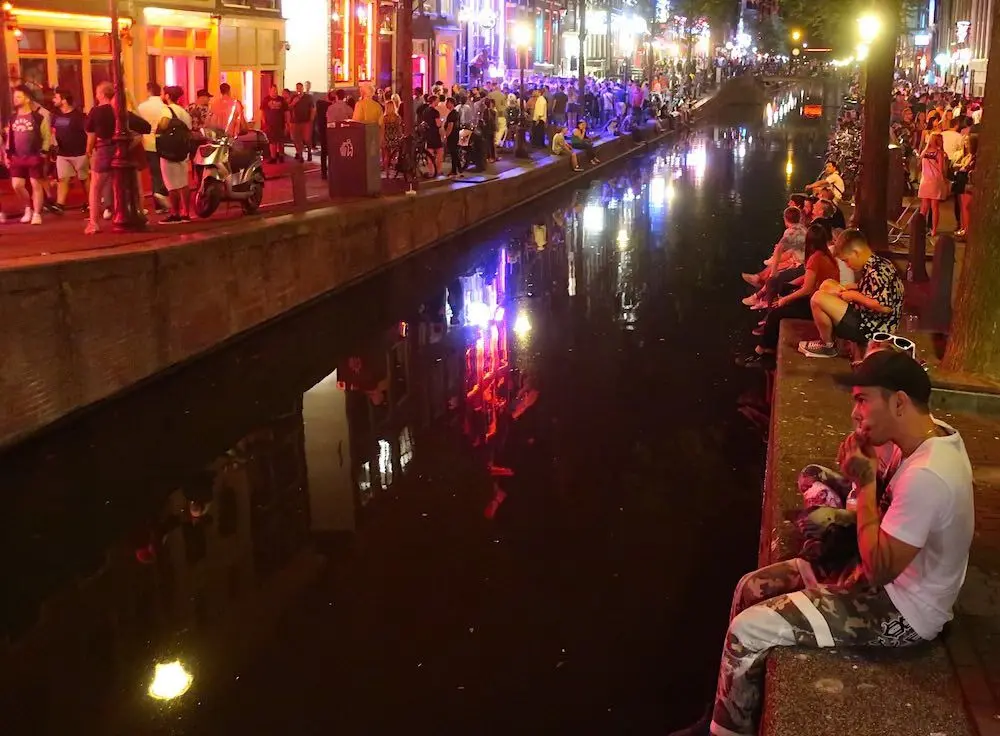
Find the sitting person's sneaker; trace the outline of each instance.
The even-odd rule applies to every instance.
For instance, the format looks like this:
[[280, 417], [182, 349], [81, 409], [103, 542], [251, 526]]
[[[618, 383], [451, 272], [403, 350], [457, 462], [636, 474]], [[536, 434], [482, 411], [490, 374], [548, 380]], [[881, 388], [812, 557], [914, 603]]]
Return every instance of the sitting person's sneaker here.
[[825, 343], [819, 340], [799, 342], [798, 351], [807, 357], [818, 358], [834, 358], [838, 356], [838, 351], [834, 343]]
[[742, 304], [743, 304], [749, 307], [754, 307], [755, 305], [760, 304], [762, 300], [759, 293], [755, 293], [741, 300]]
[[761, 286], [759, 277], [757, 274], [745, 273], [740, 274], [746, 283], [750, 285], [758, 288]]

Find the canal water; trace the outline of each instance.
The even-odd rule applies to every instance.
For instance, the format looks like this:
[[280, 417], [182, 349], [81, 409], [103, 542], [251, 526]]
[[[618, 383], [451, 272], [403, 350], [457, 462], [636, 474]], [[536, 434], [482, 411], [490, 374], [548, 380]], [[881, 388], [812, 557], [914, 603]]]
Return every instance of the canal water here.
[[[737, 109], [576, 189], [568, 188], [296, 313], [0, 455], [3, 570], [0, 599], [0, 730], [6, 734], [370, 734], [661, 733], [699, 715], [710, 696], [733, 583], [755, 564], [765, 444], [762, 428], [745, 408], [763, 401], [763, 376], [736, 367], [732, 355], [746, 348], [753, 317], [742, 305], [741, 271], [754, 270], [780, 235], [783, 203], [818, 173], [837, 96], [821, 88], [778, 93], [767, 108]], [[826, 96], [826, 120], [805, 120], [798, 108], [809, 95]]]

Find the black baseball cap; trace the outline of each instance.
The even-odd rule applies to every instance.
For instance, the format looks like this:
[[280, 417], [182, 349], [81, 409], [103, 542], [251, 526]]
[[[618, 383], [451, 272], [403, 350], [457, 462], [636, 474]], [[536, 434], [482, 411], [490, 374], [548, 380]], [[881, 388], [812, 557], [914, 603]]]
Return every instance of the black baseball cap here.
[[920, 364], [907, 353], [888, 349], [873, 352], [860, 363], [851, 373], [836, 377], [837, 382], [846, 386], [879, 387], [893, 392], [902, 391], [915, 401], [925, 405], [929, 403], [932, 387], [927, 373]]
[[211, 98], [214, 96], [206, 89], [202, 89], [197, 91], [196, 98], [201, 97], [206, 97]]

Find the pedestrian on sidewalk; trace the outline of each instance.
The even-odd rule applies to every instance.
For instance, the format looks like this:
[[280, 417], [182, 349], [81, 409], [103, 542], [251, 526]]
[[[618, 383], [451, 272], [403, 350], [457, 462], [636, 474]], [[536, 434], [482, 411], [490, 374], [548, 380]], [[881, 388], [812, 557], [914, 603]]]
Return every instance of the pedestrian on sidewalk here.
[[87, 148], [86, 115], [78, 108], [74, 106], [72, 91], [57, 88], [53, 96], [54, 111], [52, 121], [57, 150], [56, 167], [58, 181], [57, 200], [51, 209], [58, 214], [62, 214], [65, 210], [71, 182], [74, 178], [78, 179], [84, 192], [84, 212], [89, 198], [89, 183], [90, 169]]
[[[112, 170], [111, 165], [115, 150], [114, 139], [116, 124], [115, 112], [112, 104], [114, 89], [110, 82], [105, 81], [99, 84], [95, 90], [96, 104], [91, 110], [86, 119], [87, 145], [86, 152], [90, 162], [89, 220], [84, 233], [89, 236], [100, 232], [99, 220], [106, 201], [109, 207], [112, 200]], [[129, 112], [128, 117], [129, 129], [133, 136], [146, 136], [152, 131], [151, 126], [139, 115]], [[137, 141], [135, 151], [145, 156], [145, 152], [142, 141]]]
[[199, 132], [208, 125], [211, 116], [210, 101], [213, 95], [206, 89], [197, 90], [196, 97], [196, 101], [188, 106], [187, 110], [192, 122], [192, 130]]
[[398, 112], [399, 99], [396, 94], [386, 104], [382, 120], [383, 139], [382, 144], [382, 162], [383, 170], [387, 172], [391, 166], [396, 165], [403, 136], [403, 121]]
[[[161, 175], [160, 157], [156, 150], [156, 137], [153, 132], [142, 138], [151, 178], [155, 209], [158, 214], [166, 213], [169, 208], [169, 200], [167, 196], [167, 190]], [[147, 86], [148, 97], [136, 107], [136, 113], [150, 125], [151, 130], [155, 131], [163, 114], [163, 90], [157, 82], [149, 82]]]
[[296, 153], [295, 160], [299, 162], [303, 162], [303, 151], [306, 151], [307, 160], [312, 161], [312, 131], [316, 114], [316, 108], [315, 103], [311, 95], [305, 92], [303, 83], [296, 83], [296, 92], [290, 103], [290, 113], [292, 138]]
[[940, 204], [947, 199], [950, 193], [950, 185], [947, 178], [947, 172], [948, 160], [943, 148], [941, 133], [933, 132], [928, 139], [927, 147], [921, 152], [921, 177], [918, 195], [921, 201], [920, 213], [926, 218], [929, 212], [932, 216], [930, 234], [933, 238], [937, 235], [940, 224]]
[[161, 173], [169, 194], [171, 214], [163, 220], [163, 224], [172, 224], [190, 221], [190, 192], [188, 159], [191, 136], [191, 119], [186, 110], [179, 104], [184, 90], [178, 86], [168, 86], [164, 91], [164, 108], [162, 117], [157, 126], [157, 148], [160, 153]]
[[288, 105], [283, 96], [279, 94], [278, 85], [272, 85], [268, 96], [263, 99], [261, 106], [263, 129], [268, 139], [269, 147], [269, 157], [268, 162], [273, 164], [284, 161], [284, 142], [285, 132], [288, 122]]
[[219, 96], [211, 101], [210, 105], [209, 126], [222, 130], [228, 137], [235, 138], [247, 131], [247, 124], [243, 103], [231, 96], [231, 86], [224, 82], [219, 86]]
[[965, 237], [971, 221], [971, 208], [974, 192], [973, 178], [978, 157], [979, 137], [977, 133], [971, 133], [965, 138], [964, 152], [955, 175], [955, 182], [954, 187], [960, 206], [960, 216], [958, 220], [960, 227], [955, 233], [956, 237]]
[[548, 119], [548, 103], [540, 90], [535, 90], [534, 95], [534, 103], [531, 114], [532, 125], [531, 138], [533, 146], [545, 148], [545, 130]]
[[[933, 417], [928, 406], [932, 386], [925, 370], [908, 353], [885, 350], [873, 352], [842, 383], [852, 387], [854, 432], [843, 447], [841, 469], [857, 490], [856, 528], [860, 564], [825, 585], [812, 565], [800, 556], [759, 569], [743, 577], [735, 588], [712, 714], [672, 736], [756, 735], [766, 658], [774, 646], [839, 647], [907, 647], [935, 639], [953, 615], [953, 608], [965, 578], [975, 523], [971, 464], [963, 441], [957, 430]], [[882, 497], [878, 497], [879, 454], [875, 448], [892, 443], [900, 450], [902, 461]]]
[[486, 145], [486, 157], [488, 162], [495, 162], [497, 159], [496, 146], [496, 136], [499, 117], [495, 108], [494, 100], [490, 97], [486, 97], [483, 102], [481, 117], [482, 132]]
[[459, 142], [460, 138], [460, 116], [457, 110], [454, 98], [449, 97], [446, 101], [448, 112], [444, 125], [444, 136], [447, 149], [451, 162], [451, 171], [448, 176], [461, 178], [463, 174]]
[[[30, 91], [25, 85], [18, 85], [13, 92], [14, 109], [9, 122], [6, 136], [8, 164], [10, 172], [12, 189], [25, 208], [21, 222], [25, 224], [40, 225], [44, 196], [44, 172], [45, 160], [53, 140], [48, 119], [33, 107]], [[26, 188], [29, 180], [32, 188], [31, 194]]]

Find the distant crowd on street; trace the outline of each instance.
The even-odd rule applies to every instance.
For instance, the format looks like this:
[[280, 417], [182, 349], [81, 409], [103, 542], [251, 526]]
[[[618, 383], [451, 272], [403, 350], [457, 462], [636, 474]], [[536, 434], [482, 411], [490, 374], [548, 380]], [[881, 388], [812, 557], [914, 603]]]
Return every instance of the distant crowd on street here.
[[961, 238], [967, 233], [975, 186], [975, 173], [979, 147], [979, 133], [983, 112], [982, 99], [963, 96], [947, 90], [901, 83], [894, 92], [890, 137], [903, 151], [908, 180], [920, 201], [920, 211], [925, 216], [931, 236], [940, 233], [940, 204], [951, 198], [956, 225], [955, 236]]

